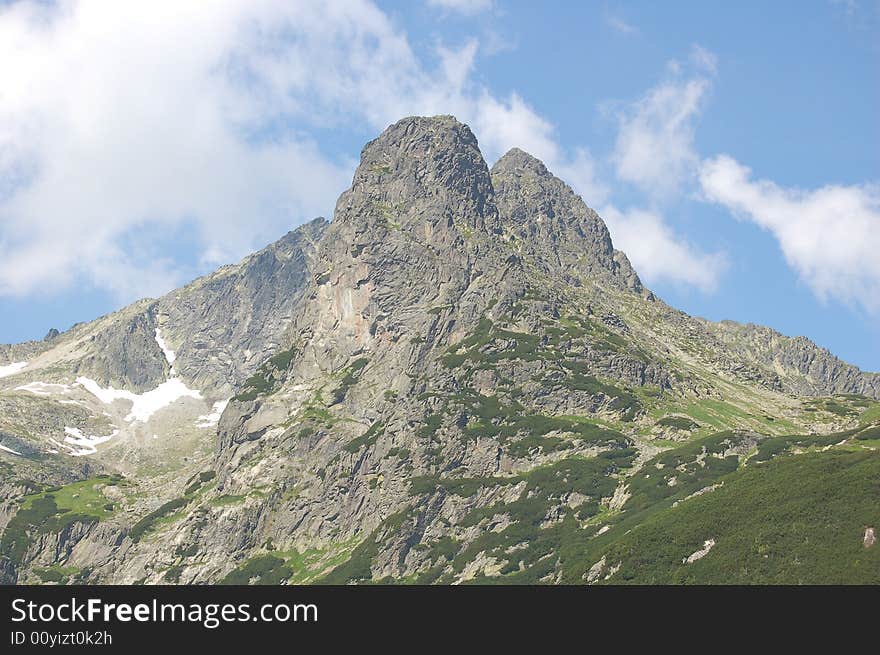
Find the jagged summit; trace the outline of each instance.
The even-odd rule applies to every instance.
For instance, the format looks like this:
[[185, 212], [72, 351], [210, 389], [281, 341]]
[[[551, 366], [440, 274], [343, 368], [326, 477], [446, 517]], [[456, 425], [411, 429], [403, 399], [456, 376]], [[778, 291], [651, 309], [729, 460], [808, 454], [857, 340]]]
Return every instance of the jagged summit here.
[[517, 147], [513, 147], [506, 153], [492, 166], [491, 171], [492, 175], [503, 175], [517, 171], [526, 172], [543, 177], [552, 177], [552, 175], [543, 162], [534, 156]]
[[352, 184], [352, 191], [376, 191], [388, 201], [400, 199], [403, 193], [413, 196], [434, 195], [438, 190], [446, 189], [491, 195], [488, 168], [479, 149], [477, 140], [468, 126], [449, 116], [421, 117], [416, 116], [403, 119], [389, 127], [362, 149], [360, 163], [355, 173]]
[[401, 153], [405, 153], [411, 156], [419, 157], [419, 146], [428, 146], [440, 149], [471, 149], [479, 152], [477, 139], [468, 126], [450, 115], [439, 115], [435, 116], [412, 116], [401, 119], [387, 128], [378, 136], [366, 144], [362, 150], [362, 161], [371, 159], [371, 153], [378, 151], [384, 154], [395, 148], [400, 148]]
[[585, 278], [599, 279], [651, 298], [624, 254], [614, 249], [610, 234], [602, 218], [591, 208], [564, 181], [552, 174], [540, 160], [518, 148], [512, 148], [492, 167], [491, 174], [496, 203], [506, 229], [523, 244], [523, 248], [546, 265], [564, 269], [567, 279], [574, 284], [582, 284]]
[[[540, 268], [561, 272], [564, 278], [579, 286], [588, 280], [609, 284], [649, 296], [623, 253], [614, 250], [609, 231], [600, 217], [562, 180], [552, 174], [543, 162], [519, 148], [512, 148], [489, 170], [471, 129], [450, 115], [427, 117], [409, 117], [396, 122], [363, 148], [351, 188], [340, 197], [331, 233], [336, 234], [332, 248], [341, 249], [350, 246], [354, 253], [376, 248], [377, 235], [394, 232], [408, 236], [407, 247], [420, 243], [436, 252], [484, 252], [492, 246], [480, 245], [486, 238], [518, 241], [517, 252], [530, 258]], [[397, 250], [395, 236], [381, 239], [385, 250]]]
[[341, 230], [352, 236], [365, 230], [370, 231], [391, 229], [406, 232], [429, 244], [445, 248], [456, 242], [461, 231], [492, 231], [497, 225], [497, 213], [493, 202], [494, 195], [487, 165], [471, 130], [451, 116], [411, 117], [398, 121], [365, 146], [350, 189], [342, 194], [337, 204], [334, 222], [350, 226]]

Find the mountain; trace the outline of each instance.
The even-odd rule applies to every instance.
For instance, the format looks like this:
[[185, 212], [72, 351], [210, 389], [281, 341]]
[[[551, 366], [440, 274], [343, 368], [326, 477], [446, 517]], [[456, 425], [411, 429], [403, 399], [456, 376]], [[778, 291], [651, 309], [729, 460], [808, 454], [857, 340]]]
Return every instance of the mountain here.
[[880, 375], [861, 372], [803, 338], [790, 339], [765, 328], [699, 320], [667, 306], [645, 287], [595, 211], [533, 156], [514, 148], [489, 169], [469, 128], [449, 116], [404, 118], [365, 146], [351, 186], [338, 200], [332, 222], [316, 219], [248, 258], [156, 300], [147, 300], [40, 342], [0, 347], [0, 580], [5, 582], [208, 583], [396, 582], [401, 583], [880, 582], [880, 549], [872, 545], [880, 498]]

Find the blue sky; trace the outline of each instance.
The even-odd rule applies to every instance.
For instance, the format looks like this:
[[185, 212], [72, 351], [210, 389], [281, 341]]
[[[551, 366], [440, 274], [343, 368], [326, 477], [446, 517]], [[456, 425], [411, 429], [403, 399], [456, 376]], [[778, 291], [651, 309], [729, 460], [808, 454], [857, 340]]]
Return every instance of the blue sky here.
[[331, 216], [337, 195], [348, 185], [362, 144], [402, 115], [451, 112], [472, 126], [490, 163], [510, 147], [519, 146], [541, 158], [606, 218], [617, 246], [626, 251], [649, 286], [668, 303], [698, 316], [764, 324], [791, 335], [804, 335], [863, 368], [880, 371], [880, 38], [880, 2], [867, 0], [796, 2], [505, 2], [501, 0], [429, 0], [418, 2], [289, 3], [278, 0], [235, 0], [208, 9], [200, 2], [111, 3], [3, 3], [0, 14], [0, 171], [0, 343], [24, 340], [104, 314], [144, 295], [155, 296], [263, 245], [315, 215]]

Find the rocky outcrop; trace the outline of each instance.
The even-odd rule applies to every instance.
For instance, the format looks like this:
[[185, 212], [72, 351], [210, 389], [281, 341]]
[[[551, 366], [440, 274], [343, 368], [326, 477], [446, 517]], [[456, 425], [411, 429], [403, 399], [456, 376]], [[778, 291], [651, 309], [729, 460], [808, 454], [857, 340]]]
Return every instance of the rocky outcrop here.
[[570, 283], [585, 284], [589, 279], [624, 287], [638, 293], [648, 294], [623, 252], [615, 251], [606, 224], [569, 186], [549, 172], [543, 163], [518, 148], [514, 148], [504, 155], [491, 169], [492, 180], [506, 238], [513, 239], [519, 250], [546, 270], [553, 269], [562, 273]]
[[769, 328], [750, 324], [745, 325], [729, 321], [708, 324], [711, 332], [719, 338], [725, 349], [742, 362], [759, 366], [778, 377], [784, 390], [790, 393], [809, 396], [840, 394], [862, 394], [880, 400], [880, 374], [862, 372], [858, 368], [843, 361], [805, 337], [787, 337]]

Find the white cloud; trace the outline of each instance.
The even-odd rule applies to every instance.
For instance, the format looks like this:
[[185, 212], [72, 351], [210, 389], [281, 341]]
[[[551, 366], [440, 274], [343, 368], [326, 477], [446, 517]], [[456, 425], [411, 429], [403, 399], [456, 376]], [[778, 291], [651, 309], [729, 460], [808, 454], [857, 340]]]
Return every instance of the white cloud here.
[[[635, 102], [617, 111], [618, 133], [610, 159], [618, 180], [631, 183], [648, 194], [651, 208], [679, 194], [683, 186], [692, 183], [701, 162], [694, 145], [694, 123], [701, 110], [717, 67], [716, 55], [698, 45], [694, 45], [685, 64], [675, 59], [666, 63], [667, 78], [649, 90]], [[633, 208], [623, 211], [608, 203], [602, 212], [617, 247], [625, 251], [639, 273], [648, 283], [665, 282], [692, 286], [706, 293], [714, 292], [728, 264], [724, 252], [706, 253], [677, 234], [657, 209]]]
[[427, 4], [432, 7], [463, 14], [468, 16], [478, 14], [491, 8], [493, 4], [493, 0], [427, 0]]
[[[0, 205], [0, 296], [62, 289], [83, 281], [115, 292], [122, 301], [163, 292], [182, 282], [189, 269], [181, 269], [178, 253], [156, 251], [181, 229], [194, 233], [203, 265], [233, 260], [305, 220], [328, 212], [349, 180], [354, 160], [333, 161], [309, 135], [322, 128], [378, 131], [406, 114], [456, 113], [466, 120], [479, 114], [480, 104], [495, 101], [478, 88], [466, 93], [477, 47], [475, 41], [457, 49], [437, 48], [438, 68], [429, 71], [382, 12], [365, 0], [340, 3], [238, 0], [208, 5], [195, 1], [159, 1], [137, 8], [131, 4], [97, 0], [54, 4], [22, 2], [0, 10]], [[497, 104], [528, 118], [510, 102]]]
[[720, 277], [727, 267], [726, 256], [722, 253], [703, 253], [674, 233], [658, 213], [642, 209], [619, 210], [612, 206], [605, 206], [601, 212], [612, 236], [615, 246], [625, 252], [641, 277], [650, 284], [664, 282], [692, 286], [708, 293], [716, 290]]
[[622, 180], [630, 182], [659, 199], [671, 197], [694, 175], [699, 163], [694, 144], [694, 122], [699, 115], [711, 86], [711, 77], [717, 71], [717, 58], [712, 52], [696, 44], [692, 48], [686, 63], [675, 60], [667, 61], [668, 78], [649, 90], [645, 95], [618, 113], [619, 130], [612, 157], [617, 176]]
[[715, 54], [698, 44], [694, 44], [691, 49], [690, 58], [691, 61], [697, 69], [713, 75], [717, 73], [717, 57]]
[[635, 184], [647, 192], [661, 197], [668, 196], [677, 191], [698, 162], [693, 143], [693, 119], [697, 116], [709, 85], [705, 78], [667, 81], [655, 87], [619, 117], [620, 126], [612, 158], [618, 178]]
[[724, 206], [739, 216], [751, 221], [772, 233], [778, 241], [787, 261], [820, 299], [834, 298], [849, 304], [857, 304], [874, 313], [880, 312], [880, 189], [874, 186], [853, 186], [831, 185], [814, 190], [783, 188], [768, 180], [751, 180], [751, 170], [728, 156], [722, 155], [703, 162], [700, 173], [700, 183], [706, 199]]
[[606, 15], [606, 21], [609, 26], [616, 31], [622, 34], [629, 35], [638, 33], [638, 28], [637, 28], [620, 17], [615, 15]]
[[[191, 224], [203, 246], [232, 258], [283, 232], [293, 223], [327, 210], [347, 181], [349, 166], [329, 162], [309, 139], [291, 131], [261, 143], [248, 142], [241, 132], [270, 120], [275, 109], [253, 102], [224, 67], [254, 21], [269, 19], [280, 11], [272, 2], [217, 3], [209, 14], [201, 11], [199, 2], [154, 2], [139, 8], [119, 2], [17, 3], [0, 11], [0, 154], [0, 180], [17, 176], [17, 184], [6, 184], [0, 199], [0, 294], [26, 294], [36, 290], [57, 289], [84, 279], [118, 292], [123, 298], [166, 290], [180, 279], [172, 256], [138, 262], [138, 248], [125, 244], [126, 235], [143, 230], [142, 239], [159, 238], [184, 224]], [[299, 8], [303, 23], [319, 23], [319, 17]]]

